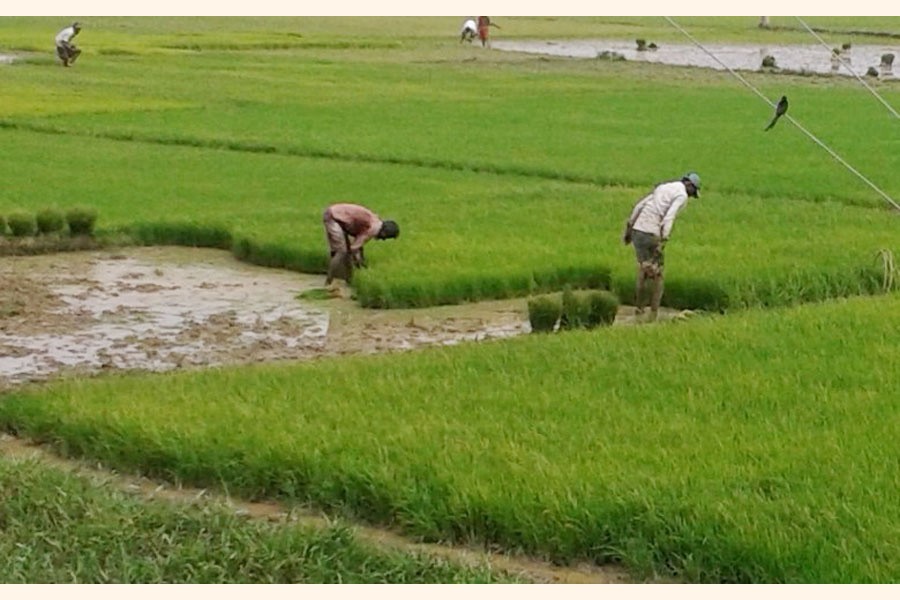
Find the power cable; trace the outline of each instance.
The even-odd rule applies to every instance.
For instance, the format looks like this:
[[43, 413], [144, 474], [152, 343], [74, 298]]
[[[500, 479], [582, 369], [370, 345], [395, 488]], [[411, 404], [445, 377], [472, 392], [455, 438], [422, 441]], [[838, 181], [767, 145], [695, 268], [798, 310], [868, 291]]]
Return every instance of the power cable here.
[[[837, 54], [838, 59], [863, 85], [868, 90], [897, 118], [900, 119], [900, 114], [885, 100], [858, 74], [853, 70], [849, 62], [845, 61], [841, 55]], [[795, 17], [809, 32], [812, 35], [831, 53], [831, 49], [827, 43], [811, 28], [799, 17]]]
[[[900, 205], [872, 182], [804, 127], [789, 114], [785, 114], [782, 118], [786, 118], [818, 145], [875, 191], [900, 212]], [[752, 84], [722, 61], [705, 47], [671, 18], [667, 16], [663, 17], [703, 51], [773, 108], [777, 107], [775, 103], [770, 100]]]

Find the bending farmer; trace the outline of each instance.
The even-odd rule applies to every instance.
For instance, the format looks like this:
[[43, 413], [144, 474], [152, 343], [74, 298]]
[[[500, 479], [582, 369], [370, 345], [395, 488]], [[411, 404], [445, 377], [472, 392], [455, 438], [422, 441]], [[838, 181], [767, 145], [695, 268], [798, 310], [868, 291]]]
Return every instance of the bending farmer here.
[[62, 61], [63, 66], [67, 67], [75, 62], [81, 52], [72, 42], [72, 39], [80, 32], [81, 28], [79, 22], [74, 22], [69, 26], [61, 30], [55, 37], [56, 51], [58, 56]]
[[335, 277], [350, 281], [353, 267], [366, 267], [362, 246], [371, 239], [387, 239], [399, 237], [399, 228], [396, 222], [389, 220], [382, 221], [374, 212], [361, 205], [346, 203], [339, 203], [328, 206], [323, 215], [323, 221], [330, 252], [330, 259], [326, 281], [326, 285], [330, 284]]
[[679, 181], [667, 182], [657, 185], [651, 193], [642, 199], [635, 205], [627, 222], [623, 238], [625, 244], [633, 243], [638, 264], [635, 298], [635, 304], [638, 314], [643, 313], [644, 301], [644, 290], [647, 280], [654, 282], [651, 303], [651, 321], [657, 318], [664, 287], [664, 246], [670, 236], [677, 214], [687, 203], [689, 197], [699, 198], [700, 178], [696, 173], [690, 172]]

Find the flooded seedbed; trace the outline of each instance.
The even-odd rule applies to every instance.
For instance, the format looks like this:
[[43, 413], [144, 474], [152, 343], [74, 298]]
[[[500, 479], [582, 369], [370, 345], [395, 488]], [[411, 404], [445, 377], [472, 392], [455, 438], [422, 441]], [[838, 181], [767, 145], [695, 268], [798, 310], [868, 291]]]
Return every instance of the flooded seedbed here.
[[253, 266], [237, 261], [229, 253], [218, 250], [159, 247], [93, 252], [79, 252], [0, 259], [0, 387], [66, 372], [95, 372], [109, 369], [162, 371], [177, 368], [308, 358], [332, 354], [379, 352], [518, 335], [529, 331], [523, 301], [404, 311], [372, 311], [359, 308], [349, 297], [349, 290], [327, 301], [304, 301], [298, 298], [303, 292], [322, 287], [324, 277]]
[[[863, 76], [869, 67], [878, 69], [881, 62], [881, 56], [888, 53], [900, 54], [900, 44], [868, 45], [854, 45], [848, 50], [842, 51], [841, 58], [852, 68], [832, 60], [832, 51], [819, 44], [739, 44], [707, 43], [704, 47], [729, 68], [735, 70], [759, 70], [766, 55], [774, 57], [776, 67], [783, 70], [801, 73], [832, 74], [853, 76], [853, 72]], [[656, 50], [638, 50], [635, 40], [586, 39], [582, 40], [496, 40], [491, 46], [497, 50], [538, 54], [548, 56], [594, 59], [605, 55], [618, 55], [628, 61], [655, 63], [678, 66], [710, 68], [720, 70], [726, 69], [702, 49], [692, 44], [660, 42]]]
[[[376, 310], [360, 308], [345, 287], [326, 300], [303, 300], [304, 291], [321, 290], [324, 277], [249, 265], [220, 250], [171, 247], [154, 247], [30, 256], [0, 257], [0, 389], [61, 374], [95, 373], [110, 370], [144, 370], [155, 371], [282, 360], [305, 360], [332, 355], [377, 353], [507, 338], [531, 332], [524, 298], [418, 309]], [[621, 307], [615, 324], [635, 323], [633, 307]], [[678, 311], [662, 311], [661, 318], [679, 317]]]

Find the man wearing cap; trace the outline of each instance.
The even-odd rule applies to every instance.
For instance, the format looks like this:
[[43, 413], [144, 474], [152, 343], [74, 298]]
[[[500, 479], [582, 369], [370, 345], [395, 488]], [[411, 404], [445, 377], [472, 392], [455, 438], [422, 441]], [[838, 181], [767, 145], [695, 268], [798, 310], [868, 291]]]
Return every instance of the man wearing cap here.
[[64, 67], [67, 67], [74, 63], [81, 52], [71, 41], [81, 30], [79, 22], [75, 22], [63, 29], [56, 35], [55, 39], [57, 55], [62, 61]]
[[635, 294], [635, 304], [638, 314], [643, 313], [644, 303], [643, 299], [645, 283], [649, 279], [653, 281], [650, 320], [656, 320], [663, 292], [664, 258], [663, 249], [671, 234], [675, 219], [678, 213], [687, 203], [689, 197], [699, 198], [700, 179], [697, 173], [689, 172], [679, 180], [661, 183], [635, 205], [627, 222], [623, 238], [625, 244], [633, 243], [638, 263], [637, 278]]
[[371, 239], [391, 239], [399, 236], [399, 228], [396, 222], [389, 220], [382, 220], [373, 212], [364, 206], [348, 203], [339, 203], [328, 206], [323, 215], [323, 221], [330, 252], [330, 260], [325, 285], [330, 285], [335, 276], [349, 281], [354, 267], [366, 267], [363, 251], [363, 246]]

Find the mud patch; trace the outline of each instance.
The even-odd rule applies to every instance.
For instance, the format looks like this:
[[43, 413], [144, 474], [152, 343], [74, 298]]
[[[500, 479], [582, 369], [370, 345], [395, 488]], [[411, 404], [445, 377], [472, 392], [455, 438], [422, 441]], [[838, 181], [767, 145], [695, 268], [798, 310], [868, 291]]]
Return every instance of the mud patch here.
[[314, 284], [313, 280], [284, 272], [246, 267], [223, 252], [175, 248], [130, 249], [128, 255], [103, 252], [61, 254], [49, 256], [4, 258], [0, 263], [0, 276], [4, 282], [0, 297], [0, 384], [40, 379], [59, 372], [113, 369], [165, 370], [185, 366], [249, 362], [306, 356], [322, 349], [328, 327], [328, 313], [322, 309], [301, 304], [293, 299], [299, 291]]
[[[549, 56], [594, 59], [606, 52], [619, 54], [629, 61], [665, 64], [679, 66], [689, 66], [725, 70], [720, 64], [699, 48], [691, 44], [675, 43], [661, 43], [657, 50], [639, 51], [634, 40], [582, 40], [534, 41], [530, 40], [496, 40], [492, 47], [497, 50], [539, 54]], [[760, 70], [763, 58], [768, 55], [775, 57], [777, 68], [800, 73], [835, 74], [853, 76], [852, 72], [843, 65], [833, 65], [830, 51], [820, 44], [800, 45], [761, 45], [709, 43], [704, 46], [731, 69], [756, 71]], [[882, 45], [855, 45], [841, 56], [857, 74], [864, 75], [868, 67], [878, 67], [884, 53], [900, 54], [900, 45]]]
[[[359, 308], [345, 287], [339, 297], [322, 300], [302, 300], [320, 295], [323, 277], [257, 267], [236, 261], [228, 252], [205, 249], [158, 247], [108, 251], [0, 258], [0, 390], [20, 382], [39, 380], [62, 374], [96, 373], [106, 370], [165, 370], [280, 360], [302, 360], [331, 355], [404, 351], [431, 345], [447, 345], [507, 338], [530, 332], [525, 298], [408, 310], [375, 310]], [[615, 324], [635, 323], [632, 307], [621, 307]], [[660, 319], [680, 317], [682, 312], [662, 310]]]

